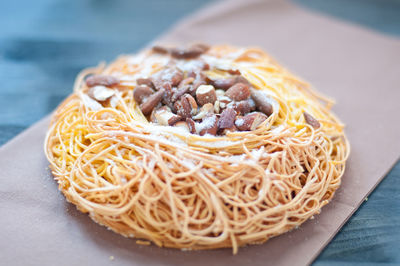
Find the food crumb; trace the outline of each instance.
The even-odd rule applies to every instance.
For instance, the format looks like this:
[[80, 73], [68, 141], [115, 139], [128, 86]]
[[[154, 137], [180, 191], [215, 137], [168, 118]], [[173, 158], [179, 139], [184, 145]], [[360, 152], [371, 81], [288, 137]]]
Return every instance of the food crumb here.
[[147, 246], [151, 244], [150, 241], [138, 240], [135, 242], [140, 245], [147, 245]]
[[110, 256], [109, 259], [110, 261], [114, 260], [114, 256]]

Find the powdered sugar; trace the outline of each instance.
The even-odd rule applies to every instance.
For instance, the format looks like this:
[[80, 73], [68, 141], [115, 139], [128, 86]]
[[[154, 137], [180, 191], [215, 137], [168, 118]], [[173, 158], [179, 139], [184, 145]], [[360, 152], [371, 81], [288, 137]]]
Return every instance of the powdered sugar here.
[[178, 60], [176, 64], [177, 67], [181, 70], [185, 72], [190, 72], [197, 69], [201, 69], [202, 68], [204, 63], [202, 61], [196, 60]]
[[166, 65], [170, 61], [169, 57], [163, 55], [155, 54], [150, 54], [143, 52], [137, 55], [131, 56], [127, 59], [128, 63], [128, 64], [136, 66], [139, 70], [136, 74], [132, 75], [126, 76], [121, 77], [122, 80], [135, 80], [138, 78], [143, 77], [147, 77], [149, 76], [162, 67]]
[[243, 118], [239, 118], [235, 120], [235, 125], [238, 127], [240, 127], [244, 125], [245, 120]]
[[284, 130], [284, 126], [283, 125], [279, 125], [279, 126], [274, 128], [269, 131], [274, 134], [279, 134]]
[[94, 111], [98, 111], [104, 108], [103, 107], [100, 103], [99, 103], [91, 98], [87, 95], [80, 92], [80, 94], [79, 95], [82, 100], [83, 104], [88, 108]]
[[[219, 140], [213, 141], [205, 141], [197, 140], [199, 141], [195, 141], [194, 144], [197, 145], [209, 148], [222, 148], [231, 146], [236, 145], [240, 143], [240, 141]], [[204, 135], [207, 136], [214, 137], [215, 139], [215, 136], [209, 135]]]
[[258, 149], [253, 149], [251, 152], [251, 154], [256, 161], [260, 161], [258, 160], [263, 157], [264, 153], [265, 153], [264, 146], [262, 146]]
[[184, 159], [179, 162], [188, 169], [192, 169], [195, 168], [196, 165], [194, 161], [187, 158]]
[[198, 132], [200, 132], [205, 129], [209, 129], [213, 127], [215, 125], [217, 116], [216, 118], [215, 114], [214, 116], [205, 117], [202, 122], [203, 123], [196, 123], [195, 125], [197, 133]]

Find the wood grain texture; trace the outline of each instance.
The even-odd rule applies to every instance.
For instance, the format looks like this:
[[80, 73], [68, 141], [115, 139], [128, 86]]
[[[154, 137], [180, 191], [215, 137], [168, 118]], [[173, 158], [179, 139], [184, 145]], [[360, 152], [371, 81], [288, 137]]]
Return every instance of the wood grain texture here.
[[[83, 68], [96, 64], [101, 60], [111, 60], [121, 53], [134, 52], [157, 36], [179, 19], [210, 1], [197, 0], [193, 1], [179, 0], [130, 1], [126, 0], [109, 1], [99, 0], [78, 1], [58, 0], [43, 0], [25, 1], [0, 1], [0, 8], [0, 89], [0, 144], [2, 144], [53, 110], [71, 91], [71, 87], [76, 74]], [[335, 265], [339, 264], [352, 265], [363, 264], [395, 265], [400, 263], [400, 164], [399, 162], [318, 258], [314, 265]], [[400, 0], [355, 0], [351, 1], [337, 0], [332, 1], [296, 0], [295, 2], [305, 7], [367, 26], [384, 33], [400, 36]]]

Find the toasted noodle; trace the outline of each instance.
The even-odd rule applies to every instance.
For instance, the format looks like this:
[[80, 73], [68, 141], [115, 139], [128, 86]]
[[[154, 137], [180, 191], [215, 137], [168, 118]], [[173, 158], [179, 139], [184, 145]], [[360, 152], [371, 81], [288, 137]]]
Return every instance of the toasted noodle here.
[[[308, 84], [296, 77], [280, 66], [259, 48], [238, 48], [222, 45], [212, 47], [200, 57], [210, 64], [208, 75], [223, 75], [227, 68], [239, 70], [255, 89], [262, 90], [273, 100], [273, 113], [253, 131], [234, 131], [221, 136], [191, 134], [181, 128], [150, 123], [140, 110], [133, 96], [136, 78], [150, 76], [170, 61], [169, 55], [146, 50], [137, 55], [121, 57], [106, 67], [102, 66], [85, 71], [78, 76], [73, 93], [55, 111], [45, 142], [45, 151], [54, 176], [67, 199], [97, 222], [127, 237], [149, 240], [159, 246], [185, 249], [211, 249], [231, 246], [235, 254], [239, 246], [262, 243], [272, 237], [288, 231], [298, 226], [321, 210], [333, 196], [340, 183], [350, 149], [343, 131], [344, 126], [329, 110], [333, 103], [310, 88]], [[89, 89], [83, 80], [89, 74], [102, 74], [117, 77], [120, 82], [113, 97], [109, 100], [114, 106], [100, 104], [87, 95]], [[314, 127], [305, 121], [305, 111], [308, 118], [319, 125]]]

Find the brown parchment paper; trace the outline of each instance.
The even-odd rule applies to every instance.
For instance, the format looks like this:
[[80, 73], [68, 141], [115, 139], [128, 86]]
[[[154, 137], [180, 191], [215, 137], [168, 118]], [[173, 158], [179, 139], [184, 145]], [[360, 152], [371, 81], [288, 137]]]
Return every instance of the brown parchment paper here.
[[352, 147], [352, 151], [342, 185], [331, 203], [322, 209], [322, 213], [313, 220], [309, 220], [298, 229], [273, 239], [262, 245], [241, 248], [235, 257], [229, 249], [193, 252], [137, 245], [134, 240], [122, 237], [94, 223], [88, 216], [77, 211], [74, 206], [66, 202], [48, 170], [42, 147], [49, 120], [46, 118], [18, 136], [0, 149], [0, 265], [233, 265], [309, 265], [356, 209], [365, 197], [379, 182], [398, 159], [400, 152], [400, 41], [339, 21], [319, 15], [282, 1], [251, 0], [247, 1], [224, 1], [211, 5], [181, 22], [163, 36], [160, 40], [177, 43], [195, 40], [201, 40], [212, 43], [227, 43], [262, 47], [284, 65], [313, 84], [320, 91], [338, 100], [334, 110], [347, 126], [347, 131]]

